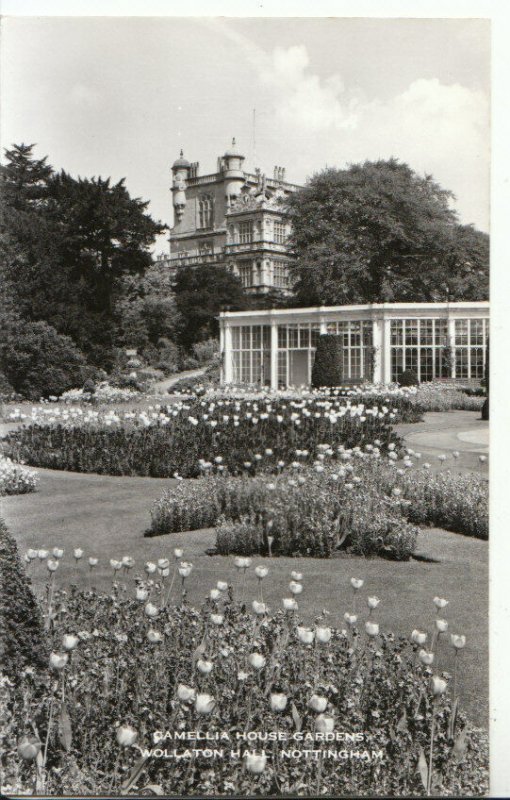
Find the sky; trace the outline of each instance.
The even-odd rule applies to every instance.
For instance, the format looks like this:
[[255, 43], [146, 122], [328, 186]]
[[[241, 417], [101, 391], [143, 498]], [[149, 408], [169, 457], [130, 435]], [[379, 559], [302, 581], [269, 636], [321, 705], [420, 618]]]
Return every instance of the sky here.
[[[332, 18], [6, 17], [2, 20], [1, 107], [0, 136], [2, 149], [15, 142], [36, 143], [35, 154], [74, 175], [125, 178], [130, 194], [150, 201], [149, 213], [171, 226], [171, 166], [182, 148], [189, 161], [199, 161], [201, 174], [215, 172], [217, 157], [225, 152], [234, 136], [246, 159], [246, 170], [259, 166], [271, 177], [274, 165], [285, 166], [288, 181], [300, 183], [326, 166], [344, 167], [350, 163], [395, 156], [421, 174], [431, 174], [442, 186], [453, 191], [460, 221], [489, 231], [490, 105], [490, 22], [482, 19], [384, 19]], [[162, 236], [155, 247], [158, 252], [168, 248]]]

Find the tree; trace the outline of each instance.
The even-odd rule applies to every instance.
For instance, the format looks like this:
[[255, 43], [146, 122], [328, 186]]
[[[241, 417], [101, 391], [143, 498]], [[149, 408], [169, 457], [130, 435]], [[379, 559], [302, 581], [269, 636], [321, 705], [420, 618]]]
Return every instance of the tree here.
[[178, 269], [175, 285], [175, 295], [177, 310], [180, 316], [178, 327], [179, 342], [184, 349], [190, 350], [194, 343], [210, 338], [217, 338], [219, 334], [219, 325], [218, 316], [220, 311], [228, 307], [228, 310], [242, 310], [248, 307], [248, 301], [239, 278], [222, 265], [206, 264], [197, 268], [190, 266], [184, 266]]
[[112, 364], [116, 322], [114, 305], [118, 292], [118, 285], [126, 275], [142, 275], [152, 263], [150, 247], [155, 237], [166, 228], [146, 214], [147, 204], [137, 198], [131, 198], [122, 180], [112, 185], [109, 178], [75, 179], [64, 171], [57, 174], [46, 163], [46, 159], [35, 159], [32, 152], [33, 146], [16, 145], [5, 153], [6, 162], [0, 172], [3, 195], [2, 213], [0, 221], [1, 277], [21, 316], [30, 321], [45, 320], [60, 333], [70, 336], [93, 363], [108, 367]]
[[340, 356], [340, 336], [328, 334], [319, 335], [312, 372], [312, 387], [315, 388], [340, 386], [342, 382], [342, 370]]
[[328, 169], [314, 176], [305, 187], [286, 200], [293, 222], [293, 232], [290, 243], [297, 260], [291, 267], [298, 303], [302, 305], [428, 301], [453, 299], [483, 299], [487, 297], [489, 268], [488, 237], [469, 226], [460, 226], [449, 204], [453, 196], [437, 184], [430, 175], [421, 178], [408, 166], [393, 159], [354, 165], [342, 170]]

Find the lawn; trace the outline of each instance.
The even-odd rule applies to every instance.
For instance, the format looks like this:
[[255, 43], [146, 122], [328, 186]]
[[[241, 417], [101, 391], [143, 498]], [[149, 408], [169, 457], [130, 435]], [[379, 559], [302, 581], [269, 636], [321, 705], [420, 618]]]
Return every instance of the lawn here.
[[[431, 631], [435, 612], [432, 599], [436, 594], [449, 600], [447, 611], [451, 631], [467, 635], [467, 645], [460, 658], [459, 684], [462, 688], [463, 706], [475, 724], [486, 727], [488, 710], [488, 547], [486, 542], [435, 529], [421, 531], [416, 559], [406, 563], [345, 557], [328, 560], [279, 558], [270, 560], [270, 575], [264, 580], [264, 599], [273, 610], [280, 606], [282, 597], [287, 596], [291, 569], [303, 572], [304, 592], [299, 598], [300, 613], [304, 622], [309, 625], [324, 608], [330, 611], [331, 624], [342, 627], [344, 611], [352, 611], [350, 577], [365, 578], [358, 605], [368, 595], [376, 595], [382, 600], [377, 613], [382, 628], [407, 636], [415, 628]], [[219, 578], [239, 586], [239, 579], [232, 558], [210, 555], [215, 539], [214, 531], [201, 531], [149, 538], [142, 537], [150, 522], [149, 511], [151, 504], [172, 481], [166, 479], [122, 478], [55, 472], [40, 470], [40, 488], [35, 494], [3, 498], [2, 515], [19, 544], [22, 553], [29, 547], [64, 547], [66, 555], [57, 574], [59, 583], [87, 586], [90, 579], [87, 564], [76, 565], [72, 556], [73, 547], [82, 547], [86, 555], [98, 556], [101, 562], [94, 573], [94, 585], [105, 590], [112, 580], [109, 559], [130, 555], [138, 562], [127, 580], [127, 591], [133, 591], [135, 575], [141, 572], [145, 561], [171, 555], [174, 547], [184, 547], [184, 558], [195, 565], [189, 583], [189, 600], [198, 605]], [[449, 668], [452, 664], [450, 648], [445, 640], [438, 648], [438, 668]], [[42, 590], [47, 574], [43, 566], [30, 567], [37, 591]], [[246, 598], [256, 598], [257, 581], [251, 569], [246, 580]]]

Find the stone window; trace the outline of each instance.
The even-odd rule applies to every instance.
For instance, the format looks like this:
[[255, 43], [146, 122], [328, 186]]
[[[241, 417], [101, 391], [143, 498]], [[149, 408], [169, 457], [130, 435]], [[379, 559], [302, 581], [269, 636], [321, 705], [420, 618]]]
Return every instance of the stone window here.
[[213, 212], [214, 204], [212, 196], [205, 194], [200, 197], [198, 203], [198, 227], [201, 229], [213, 227]]

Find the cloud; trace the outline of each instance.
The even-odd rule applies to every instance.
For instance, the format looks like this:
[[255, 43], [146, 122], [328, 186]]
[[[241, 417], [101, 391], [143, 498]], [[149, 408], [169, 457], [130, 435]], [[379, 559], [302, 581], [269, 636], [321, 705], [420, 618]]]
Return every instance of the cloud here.
[[260, 78], [278, 94], [276, 113], [281, 122], [300, 126], [308, 130], [317, 131], [331, 128], [339, 130], [356, 128], [357, 116], [356, 111], [358, 100], [354, 95], [347, 95], [341, 78], [337, 73], [322, 81], [318, 76], [307, 71], [309, 64], [308, 52], [304, 45], [296, 45], [287, 49], [276, 48], [269, 63], [265, 63], [260, 70]]
[[407, 162], [419, 173], [430, 173], [446, 188], [451, 189], [459, 199], [457, 206], [464, 222], [475, 221], [486, 229], [488, 225], [489, 188], [489, 102], [484, 92], [455, 83], [446, 84], [435, 78], [420, 78], [413, 81], [402, 92], [384, 100], [367, 98], [361, 91], [348, 89], [337, 72], [325, 78], [313, 73], [306, 46], [299, 45], [274, 50], [270, 59], [260, 59], [258, 67], [260, 81], [272, 90], [273, 118], [300, 149], [307, 162], [312, 156], [312, 150], [320, 154], [322, 163], [350, 162], [395, 157]]

